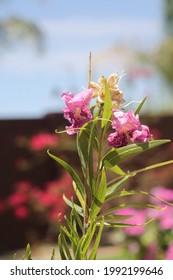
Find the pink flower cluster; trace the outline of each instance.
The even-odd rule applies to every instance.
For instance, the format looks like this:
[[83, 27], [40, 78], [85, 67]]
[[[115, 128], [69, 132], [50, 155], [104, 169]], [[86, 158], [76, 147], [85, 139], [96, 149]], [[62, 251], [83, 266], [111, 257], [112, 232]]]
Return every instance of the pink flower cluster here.
[[34, 151], [38, 151], [42, 150], [51, 146], [57, 146], [59, 144], [59, 140], [57, 136], [53, 135], [50, 135], [52, 134], [45, 132], [47, 133], [40, 133], [33, 136], [30, 140], [29, 144], [32, 150]]
[[[113, 114], [112, 127], [115, 131], [108, 136], [108, 141], [109, 145], [115, 148], [125, 146], [130, 142], [132, 143], [137, 142], [148, 142], [153, 137], [149, 130], [148, 126], [142, 125], [137, 114], [136, 116], [133, 111], [129, 111], [126, 113], [120, 110], [113, 110]], [[93, 89], [88, 89], [74, 96], [73, 92], [62, 92], [62, 99], [65, 100], [66, 106], [63, 110], [64, 116], [71, 124], [71, 126], [66, 126], [67, 134], [73, 134], [77, 133], [82, 126], [86, 123], [91, 120], [93, 116], [90, 111], [89, 106], [93, 93]]]
[[114, 110], [113, 113], [112, 127], [115, 131], [108, 136], [108, 141], [109, 145], [115, 148], [125, 146], [129, 143], [129, 141], [132, 143], [136, 142], [140, 142], [142, 143], [150, 141], [152, 137], [149, 130], [148, 126], [144, 125], [142, 125], [137, 114], [136, 116], [133, 111], [123, 112], [120, 110]]
[[75, 95], [71, 92], [63, 92], [62, 95], [62, 99], [65, 100], [66, 106], [63, 110], [64, 114], [64, 116], [71, 124], [71, 126], [66, 126], [67, 133], [71, 135], [76, 133], [79, 132], [79, 128], [80, 128], [86, 123], [92, 119], [92, 115], [90, 111], [89, 106], [92, 96], [92, 89], [88, 89], [74, 96]]
[[30, 217], [34, 214], [35, 218], [37, 214], [40, 216], [40, 212], [44, 216], [44, 220], [49, 223], [53, 223], [57, 222], [58, 213], [61, 213], [63, 217], [67, 208], [62, 196], [65, 191], [68, 198], [73, 194], [71, 186], [72, 186], [72, 181], [70, 175], [66, 172], [62, 177], [56, 180], [48, 182], [45, 184], [44, 188], [32, 185], [31, 183], [26, 181], [17, 183], [15, 192], [13, 193], [3, 201], [3, 205], [0, 200], [0, 213], [3, 213], [11, 208], [16, 219], [26, 219]]

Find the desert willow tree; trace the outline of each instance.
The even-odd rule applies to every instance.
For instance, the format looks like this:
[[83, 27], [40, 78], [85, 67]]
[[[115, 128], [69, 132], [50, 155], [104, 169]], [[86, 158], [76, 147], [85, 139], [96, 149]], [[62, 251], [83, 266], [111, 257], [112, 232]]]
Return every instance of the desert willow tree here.
[[[99, 246], [102, 234], [104, 228], [114, 228], [135, 226], [140, 224], [130, 224], [125, 221], [130, 215], [119, 215], [118, 211], [129, 207], [140, 208], [153, 208], [160, 211], [163, 208], [141, 202], [139, 195], [144, 196], [152, 194], [142, 191], [137, 191], [133, 189], [125, 189], [124, 185], [130, 178], [148, 170], [173, 163], [173, 160], [154, 164], [137, 170], [123, 170], [119, 165], [125, 160], [133, 156], [140, 156], [140, 154], [148, 150], [166, 143], [170, 142], [170, 140], [154, 140], [149, 128], [147, 125], [141, 123], [139, 114], [145, 102], [146, 97], [138, 104], [136, 110], [127, 110], [127, 106], [123, 106], [124, 102], [124, 94], [119, 88], [119, 83], [121, 76], [116, 73], [111, 74], [108, 78], [102, 76], [97, 83], [91, 81], [91, 56], [90, 54], [89, 64], [88, 83], [88, 87], [81, 92], [75, 95], [71, 92], [65, 90], [62, 94], [62, 98], [65, 103], [65, 108], [63, 109], [64, 117], [69, 121], [70, 125], [65, 127], [64, 131], [57, 131], [57, 133], [67, 133], [70, 137], [75, 134], [77, 151], [81, 166], [81, 170], [77, 172], [70, 164], [52, 153], [48, 149], [48, 155], [64, 168], [71, 175], [74, 192], [74, 197], [68, 198], [65, 193], [65, 181], [64, 184], [64, 200], [71, 209], [69, 216], [62, 217], [57, 212], [58, 220], [58, 246], [61, 259], [66, 260], [92, 260], [96, 259]], [[137, 196], [135, 204], [128, 200], [129, 196]], [[27, 258], [31, 258], [30, 246], [27, 246]], [[122, 204], [119, 198], [126, 197], [128, 202]], [[113, 179], [108, 176], [111, 172]], [[149, 218], [144, 224], [150, 222]], [[54, 258], [54, 250], [51, 258]]]

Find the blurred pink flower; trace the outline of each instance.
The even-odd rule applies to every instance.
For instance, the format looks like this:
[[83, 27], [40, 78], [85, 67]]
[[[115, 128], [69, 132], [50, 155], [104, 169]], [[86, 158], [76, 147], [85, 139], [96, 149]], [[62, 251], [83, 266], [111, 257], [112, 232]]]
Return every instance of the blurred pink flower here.
[[70, 134], [74, 134], [78, 132], [78, 128], [82, 127], [83, 125], [92, 119], [92, 115], [89, 109], [89, 104], [91, 100], [93, 91], [90, 89], [88, 89], [74, 96], [75, 95], [71, 92], [63, 92], [62, 95], [62, 99], [65, 100], [66, 106], [68, 106], [63, 109], [64, 115], [64, 117], [73, 125], [69, 126], [66, 126], [67, 133]]
[[162, 202], [158, 199], [157, 198], [157, 197], [166, 201], [173, 201], [173, 189], [169, 189], [161, 186], [156, 186], [156, 187], [152, 189], [152, 193], [155, 197], [156, 195], [156, 198], [152, 197], [151, 200], [160, 204]]
[[155, 260], [157, 255], [157, 251], [158, 247], [157, 244], [150, 244], [147, 248], [146, 252], [144, 256], [144, 259], [147, 260]]
[[20, 206], [14, 209], [14, 214], [17, 219], [26, 219], [29, 215], [29, 211], [27, 207], [23, 206]]
[[8, 197], [7, 202], [8, 203], [11, 205], [9, 206], [16, 207], [23, 204], [27, 202], [27, 195], [23, 193], [15, 193], [13, 194], [12, 194]]
[[133, 215], [133, 217], [130, 217], [124, 220], [123, 219], [123, 223], [134, 224], [138, 224], [134, 226], [129, 226], [125, 228], [123, 228], [123, 231], [129, 235], [138, 235], [136, 236], [143, 234], [145, 230], [145, 227], [141, 224], [144, 224], [146, 219], [146, 211], [144, 210], [136, 210], [132, 208], [125, 208], [127, 209], [118, 210], [116, 213], [116, 215]]
[[163, 212], [162, 210], [159, 217], [160, 223], [160, 227], [164, 230], [172, 229], [173, 227], [173, 207], [169, 206], [167, 206], [167, 207]]
[[29, 143], [32, 150], [37, 151], [39, 151], [43, 149], [47, 148], [51, 146], [57, 146], [59, 144], [59, 140], [57, 136], [49, 134], [50, 133], [40, 133], [35, 135], [30, 139], [30, 143]]
[[21, 182], [17, 182], [15, 188], [16, 186], [17, 192], [22, 193], [27, 193], [32, 187], [32, 186], [31, 182], [27, 181], [19, 181]]
[[57, 204], [59, 203], [60, 198], [47, 192], [43, 191], [40, 196], [39, 201], [40, 204], [45, 207], [50, 207], [48, 206], [52, 207]]
[[171, 243], [170, 243], [167, 249], [165, 259], [168, 260], [173, 260], [173, 242]]

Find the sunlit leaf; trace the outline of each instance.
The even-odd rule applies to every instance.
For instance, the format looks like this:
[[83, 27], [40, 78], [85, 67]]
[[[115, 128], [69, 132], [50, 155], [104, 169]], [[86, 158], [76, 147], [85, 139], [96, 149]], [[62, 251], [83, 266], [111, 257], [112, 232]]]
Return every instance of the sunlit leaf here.
[[84, 209], [84, 205], [85, 201], [84, 203], [84, 198], [83, 198], [76, 185], [75, 181], [73, 181], [73, 187], [76, 195], [83, 209]]
[[102, 161], [103, 165], [106, 169], [110, 169], [112, 168], [119, 163], [128, 158], [132, 156], [136, 155], [140, 153], [161, 145], [167, 143], [171, 141], [169, 140], [165, 139], [167, 140], [154, 140], [147, 143], [133, 144], [128, 145], [120, 148], [115, 149], [111, 149], [105, 156]]
[[118, 175], [121, 175], [119, 176], [124, 175], [126, 174], [118, 165], [114, 165], [116, 166], [113, 166], [110, 170]]
[[101, 125], [102, 129], [105, 128], [108, 122], [111, 117], [112, 113], [112, 102], [109, 88], [106, 78], [105, 81], [105, 92], [104, 107], [103, 116], [101, 117], [103, 117]]
[[141, 101], [139, 105], [135, 111], [135, 115], [139, 114], [147, 98], [147, 96], [145, 96], [142, 101]]

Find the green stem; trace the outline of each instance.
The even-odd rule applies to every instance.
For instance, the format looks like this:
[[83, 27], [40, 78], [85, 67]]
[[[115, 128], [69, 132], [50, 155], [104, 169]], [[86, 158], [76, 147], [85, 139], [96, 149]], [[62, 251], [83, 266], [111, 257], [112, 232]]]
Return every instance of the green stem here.
[[84, 180], [84, 211], [83, 226], [83, 235], [87, 234], [86, 233], [86, 232], [88, 225], [88, 210], [87, 205], [88, 199], [87, 184], [88, 170], [88, 166], [86, 166], [86, 172]]

